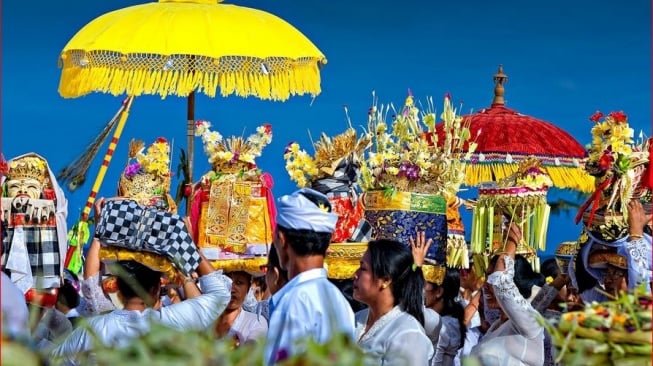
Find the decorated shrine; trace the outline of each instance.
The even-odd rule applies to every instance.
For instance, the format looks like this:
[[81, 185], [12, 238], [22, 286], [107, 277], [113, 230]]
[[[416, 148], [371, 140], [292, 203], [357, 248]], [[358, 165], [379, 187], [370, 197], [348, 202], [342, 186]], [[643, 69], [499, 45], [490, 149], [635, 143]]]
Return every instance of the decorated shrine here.
[[228, 272], [235, 271], [244, 271], [256, 274], [261, 273], [267, 262], [267, 254], [272, 243], [276, 214], [271, 188], [273, 184], [272, 176], [258, 169], [255, 160], [272, 140], [272, 130], [269, 124], [259, 126], [253, 134], [246, 138], [235, 136], [225, 138], [219, 132], [211, 130], [211, 122], [199, 120], [196, 124], [196, 136], [201, 137], [212, 170], [204, 174], [196, 185], [192, 194], [190, 219], [195, 243], [215, 266]]
[[358, 182], [364, 153], [371, 143], [370, 134], [358, 134], [352, 126], [333, 138], [323, 133], [314, 145], [315, 155], [311, 156], [295, 142], [289, 144], [284, 154], [286, 169], [290, 177], [300, 188], [310, 187], [326, 195], [332, 207], [332, 211], [339, 216], [326, 257], [326, 265], [329, 278], [340, 280], [351, 279], [367, 247], [366, 242], [370, 240], [371, 228], [365, 219], [362, 192]]

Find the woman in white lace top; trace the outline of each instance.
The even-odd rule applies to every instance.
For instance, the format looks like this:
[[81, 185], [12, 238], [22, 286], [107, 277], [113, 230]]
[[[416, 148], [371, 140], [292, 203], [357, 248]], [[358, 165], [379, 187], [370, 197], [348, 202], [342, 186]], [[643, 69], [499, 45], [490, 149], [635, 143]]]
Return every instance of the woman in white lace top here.
[[412, 254], [408, 246], [395, 241], [383, 239], [369, 242], [367, 250], [361, 260], [360, 268], [354, 273], [353, 290], [353, 298], [369, 306], [355, 314], [356, 329], [355, 334], [358, 344], [369, 357], [368, 365], [402, 365], [429, 366], [433, 353], [433, 346], [424, 329], [423, 292], [424, 281], [421, 269], [414, 265]]
[[[486, 284], [483, 290], [487, 305], [491, 307], [501, 307], [501, 317], [493, 323], [481, 340], [472, 350], [471, 354], [479, 359], [482, 365], [486, 366], [503, 365], [542, 365], [544, 361], [544, 349], [543, 345], [544, 333], [544, 328], [537, 323], [538, 313], [528, 300], [534, 296], [532, 289], [541, 286], [541, 276], [535, 276], [532, 270], [527, 266], [520, 266], [518, 275], [515, 275], [515, 249], [521, 238], [521, 233], [518, 227], [513, 224], [510, 228], [504, 254], [501, 253], [490, 262]], [[522, 262], [526, 260], [522, 256], [518, 261]]]

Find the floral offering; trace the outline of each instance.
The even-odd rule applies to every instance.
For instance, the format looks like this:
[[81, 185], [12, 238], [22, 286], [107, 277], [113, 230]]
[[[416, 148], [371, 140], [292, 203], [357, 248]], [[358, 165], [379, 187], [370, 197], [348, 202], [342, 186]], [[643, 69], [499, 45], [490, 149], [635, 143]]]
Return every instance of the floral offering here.
[[234, 136], [225, 139], [219, 132], [210, 130], [211, 122], [201, 120], [196, 122], [196, 136], [201, 136], [204, 146], [205, 152], [209, 158], [209, 162], [213, 167], [216, 172], [245, 172], [249, 170], [256, 169], [255, 159], [261, 156], [263, 150], [272, 140], [272, 130], [270, 124], [265, 124], [256, 128], [256, 132], [246, 139], [242, 137]]
[[[376, 99], [368, 114], [368, 127], [372, 137], [372, 147], [365, 161], [362, 171], [361, 184], [365, 190], [405, 191], [426, 194], [440, 194], [448, 198], [455, 196], [464, 179], [464, 168], [476, 145], [470, 138], [469, 122], [458, 115], [452, 105], [449, 94], [445, 95], [443, 111], [440, 116], [446, 132], [443, 141], [438, 141], [438, 136], [435, 131], [436, 113], [432, 98], [429, 98], [425, 111], [420, 111], [416, 104], [413, 96], [410, 92], [401, 110], [397, 111], [393, 105], [378, 106]], [[465, 145], [469, 146], [466, 152], [461, 151]], [[392, 112], [391, 122], [386, 118]]]

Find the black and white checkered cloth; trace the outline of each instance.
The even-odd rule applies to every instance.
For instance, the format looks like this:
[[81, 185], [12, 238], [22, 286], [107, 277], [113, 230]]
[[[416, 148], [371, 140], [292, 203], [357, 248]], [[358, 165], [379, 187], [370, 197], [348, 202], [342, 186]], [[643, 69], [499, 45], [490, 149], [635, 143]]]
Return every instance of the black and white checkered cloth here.
[[198, 250], [183, 220], [180, 215], [159, 211], [154, 208], [149, 208], [139, 205], [136, 201], [126, 200], [107, 201], [103, 208], [100, 219], [96, 227], [96, 235], [104, 245], [121, 247], [135, 251], [145, 251], [165, 256], [181, 271], [187, 275], [196, 270], [201, 260]]
[[14, 240], [14, 235], [23, 235], [30, 263], [32, 274], [35, 279], [39, 277], [57, 277], [61, 275], [61, 270], [60, 266], [61, 262], [56, 226], [23, 226], [19, 228], [11, 227], [7, 227], [3, 222], [2, 261], [2, 267], [4, 270], [12, 248], [11, 244]]

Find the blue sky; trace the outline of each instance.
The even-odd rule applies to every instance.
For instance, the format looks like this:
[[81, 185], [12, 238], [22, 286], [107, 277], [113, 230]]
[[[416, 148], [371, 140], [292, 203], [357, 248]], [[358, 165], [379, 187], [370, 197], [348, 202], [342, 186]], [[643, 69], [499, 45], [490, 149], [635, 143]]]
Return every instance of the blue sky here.
[[[651, 2], [646, 0], [613, 1], [603, 0], [552, 0], [547, 2], [462, 0], [456, 2], [404, 0], [396, 1], [233, 0], [228, 3], [264, 9], [288, 21], [310, 38], [329, 59], [322, 73], [322, 94], [311, 104], [311, 97], [296, 97], [282, 104], [234, 97], [212, 99], [199, 95], [196, 104], [196, 118], [210, 120], [223, 135], [247, 135], [265, 121], [273, 125], [274, 139], [258, 161], [261, 168], [272, 173], [275, 179], [274, 195], [281, 195], [296, 189], [283, 168], [283, 149], [290, 140], [309, 148], [308, 132], [336, 134], [348, 126], [341, 106], [347, 104], [354, 124], [364, 124], [373, 89], [382, 102], [402, 103], [409, 87], [418, 99], [433, 96], [437, 101], [448, 91], [456, 104], [464, 101], [463, 113], [488, 107], [492, 100], [492, 76], [500, 63], [509, 77], [506, 87], [506, 105], [522, 113], [546, 120], [568, 131], [583, 144], [590, 141], [590, 124], [586, 118], [596, 110], [623, 110], [629, 115], [632, 128], [651, 134]], [[2, 151], [7, 159], [31, 151], [44, 155], [55, 172], [74, 159], [117, 110], [123, 98], [97, 94], [75, 99], [63, 99], [57, 93], [60, 71], [57, 67], [58, 55], [70, 38], [85, 24], [105, 12], [141, 3], [133, 0], [95, 1], [72, 0], [39, 3], [6, 0], [2, 5]], [[137, 98], [99, 195], [113, 196], [120, 172], [124, 167], [129, 139], [136, 138], [150, 142], [160, 136], [175, 140], [174, 165], [178, 160], [177, 148], [185, 146], [185, 98], [146, 96]], [[576, 239], [580, 228], [572, 223], [573, 214], [551, 219], [547, 252], [552, 252], [560, 241]], [[104, 151], [104, 146], [92, 167], [85, 186], [69, 195], [69, 224], [76, 222], [89, 192]], [[209, 169], [200, 139], [196, 139], [195, 178]], [[565, 194], [556, 191], [551, 198]]]

